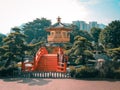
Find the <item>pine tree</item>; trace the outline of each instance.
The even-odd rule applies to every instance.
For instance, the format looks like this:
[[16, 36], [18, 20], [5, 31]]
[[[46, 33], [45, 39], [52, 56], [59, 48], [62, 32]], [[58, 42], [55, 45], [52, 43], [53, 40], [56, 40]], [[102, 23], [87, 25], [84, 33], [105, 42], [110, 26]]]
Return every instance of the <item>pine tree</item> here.
[[69, 51], [68, 49], [68, 52], [67, 52], [70, 57], [73, 57], [73, 55], [75, 59], [75, 63], [77, 64], [81, 64], [85, 65], [87, 60], [90, 58], [93, 58], [93, 55], [91, 51], [92, 49], [92, 44], [85, 38], [80, 36], [76, 36], [74, 39], [74, 42], [72, 47]]
[[29, 49], [27, 48], [29, 47], [25, 44], [25, 40], [26, 36], [25, 35], [21, 33], [21, 29], [17, 28], [19, 27], [16, 27], [12, 28], [11, 32], [6, 38], [5, 37], [3, 41], [4, 43], [4, 44], [1, 48], [0, 46], [1, 60], [5, 62], [5, 67], [7, 67], [14, 63], [16, 63], [22, 60], [23, 60], [23, 58], [25, 54], [25, 50]]

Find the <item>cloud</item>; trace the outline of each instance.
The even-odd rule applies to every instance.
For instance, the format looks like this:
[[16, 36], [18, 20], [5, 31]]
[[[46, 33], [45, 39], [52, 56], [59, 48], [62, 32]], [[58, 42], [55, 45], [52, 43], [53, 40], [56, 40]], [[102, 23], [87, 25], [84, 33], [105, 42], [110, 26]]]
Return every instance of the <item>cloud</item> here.
[[[71, 22], [74, 20], [79, 20], [90, 21], [95, 20], [100, 22], [103, 21], [103, 23], [106, 22], [110, 21], [109, 18], [112, 18], [117, 15], [118, 16], [120, 15], [118, 11], [120, 11], [115, 9], [117, 3], [120, 7], [120, 1], [118, 0], [0, 0], [0, 24], [0, 32], [5, 32], [3, 33], [9, 32], [10, 28], [16, 26], [23, 24], [21, 23], [26, 23], [26, 22], [34, 20], [35, 18], [39, 18], [44, 17], [48, 19], [52, 19], [51, 20], [54, 24], [56, 21], [57, 16], [59, 16], [62, 18], [62, 22], [70, 23]], [[117, 5], [118, 10], [119, 8]], [[113, 5], [114, 3], [115, 5]]]
[[78, 20], [80, 19], [82, 20], [88, 16], [88, 11], [82, 4], [81, 6], [76, 3], [76, 1], [72, 0], [9, 0], [0, 0], [0, 13], [1, 11], [0, 18], [0, 32], [6, 33], [9, 32], [11, 27], [18, 26], [24, 23], [34, 20], [35, 18], [39, 18], [44, 17], [48, 19], [52, 19], [51, 20], [54, 24], [56, 21], [57, 16], [60, 16], [62, 18], [62, 22], [70, 23], [71, 22], [74, 20]]

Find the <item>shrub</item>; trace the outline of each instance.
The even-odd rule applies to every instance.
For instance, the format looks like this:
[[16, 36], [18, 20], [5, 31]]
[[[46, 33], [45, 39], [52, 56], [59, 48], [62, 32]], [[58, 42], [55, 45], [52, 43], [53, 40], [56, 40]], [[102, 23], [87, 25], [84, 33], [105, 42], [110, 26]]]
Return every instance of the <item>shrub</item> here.
[[6, 76], [6, 72], [7, 72], [6, 68], [2, 67], [0, 69], [0, 77]]
[[108, 70], [104, 73], [106, 73], [105, 77], [108, 78], [112, 78], [112, 80], [115, 76], [114, 69], [111, 67], [112, 68], [108, 67]]
[[77, 69], [76, 70], [76, 78], [93, 78], [98, 76], [98, 71], [92, 67], [83, 66]]
[[119, 70], [115, 70], [114, 73], [114, 78], [116, 79], [120, 79], [120, 68]]
[[70, 68], [71, 77], [74, 77], [76, 72], [76, 70], [74, 66], [70, 66], [69, 68]]
[[99, 70], [99, 77], [102, 78], [108, 78], [112, 79], [120, 77], [119, 76], [119, 68], [118, 70], [119, 66], [119, 63], [118, 62], [108, 61], [107, 61], [104, 66], [100, 69]]
[[93, 67], [89, 67], [87, 71], [88, 71], [88, 77], [93, 78], [98, 76], [99, 71], [97, 70]]
[[117, 67], [117, 69], [115, 68], [113, 63], [111, 62], [107, 62], [103, 67], [99, 69], [95, 69], [94, 67], [82, 66], [80, 68], [76, 68], [72, 66], [71, 68], [70, 66], [71, 77], [80, 78], [103, 78], [116, 79], [120, 79], [120, 68]]
[[86, 77], [88, 73], [87, 72], [87, 67], [83, 66], [77, 69], [76, 70], [76, 78], [81, 78]]
[[15, 70], [19, 70], [18, 69], [17, 67], [7, 67], [9, 68], [2, 67], [0, 70], [0, 77], [11, 77], [13, 75], [13, 71]]

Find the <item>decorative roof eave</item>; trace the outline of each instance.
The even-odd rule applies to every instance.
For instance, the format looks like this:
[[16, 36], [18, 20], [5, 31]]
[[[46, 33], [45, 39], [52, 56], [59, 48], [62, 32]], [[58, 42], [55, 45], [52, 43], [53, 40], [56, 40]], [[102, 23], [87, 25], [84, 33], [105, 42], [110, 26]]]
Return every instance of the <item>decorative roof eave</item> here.
[[45, 31], [49, 31], [60, 30], [71, 31], [72, 29], [71, 28], [61, 27], [50, 27], [45, 29], [47, 30]]

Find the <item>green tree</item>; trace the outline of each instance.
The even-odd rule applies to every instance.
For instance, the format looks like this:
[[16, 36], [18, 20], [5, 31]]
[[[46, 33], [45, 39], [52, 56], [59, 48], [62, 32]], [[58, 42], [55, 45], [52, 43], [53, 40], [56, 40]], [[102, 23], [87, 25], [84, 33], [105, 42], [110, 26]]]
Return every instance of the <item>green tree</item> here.
[[51, 21], [46, 19], [47, 18], [42, 18], [40, 19], [38, 18], [36, 19], [31, 22], [26, 23], [23, 27], [22, 29], [24, 34], [27, 35], [28, 38], [26, 38], [27, 43], [35, 43], [41, 41], [46, 41], [47, 35], [47, 31], [46, 33], [45, 28], [49, 27], [51, 25]]
[[91, 36], [92, 34], [93, 39], [97, 44], [99, 40], [99, 37], [101, 30], [100, 28], [93, 27], [90, 31]]
[[21, 33], [21, 29], [20, 29], [16, 27], [15, 27], [13, 28], [12, 28], [11, 32], [5, 39], [4, 37], [3, 43], [4, 41], [4, 45], [1, 47], [0, 48], [0, 52], [2, 55], [1, 56], [1, 60], [5, 62], [5, 67], [11, 66], [10, 65], [14, 62], [15, 63], [21, 60], [23, 60], [23, 57], [25, 53], [25, 50], [27, 50], [27, 45], [25, 44], [25, 40], [26, 36], [25, 35]]
[[26, 55], [31, 56], [35, 56], [36, 52], [38, 51], [40, 47], [44, 45], [45, 42], [41, 42], [43, 41], [33, 44], [28, 44], [27, 46], [27, 50], [25, 52]]
[[120, 46], [119, 48], [109, 49], [107, 52], [110, 57], [113, 58], [113, 61], [118, 61], [116, 60], [120, 59]]
[[100, 36], [100, 42], [107, 48], [118, 48], [120, 45], [120, 21], [118, 20], [114, 20], [116, 21], [112, 21], [105, 29], [101, 31]]
[[86, 38], [79, 36], [77, 36], [73, 39], [75, 40], [73, 45], [71, 49], [69, 51], [68, 49], [66, 53], [71, 57], [74, 57], [76, 65], [77, 64], [86, 64], [87, 60], [94, 57], [93, 56], [93, 55], [91, 51], [92, 49], [92, 45]]
[[93, 44], [94, 42], [93, 46], [95, 51], [103, 51], [103, 49], [101, 49], [102, 44], [100, 47], [99, 42], [99, 37], [101, 31], [103, 31], [99, 28], [93, 27], [90, 31], [90, 33], [93, 39]]
[[74, 41], [74, 39], [73, 38], [79, 35], [80, 36], [85, 38], [90, 41], [94, 40], [93, 39], [91, 35], [86, 31], [82, 30], [73, 30], [71, 33], [71, 43], [75, 42]]
[[5, 35], [0, 33], [0, 46], [4, 45], [3, 44], [2, 40], [6, 37]]

